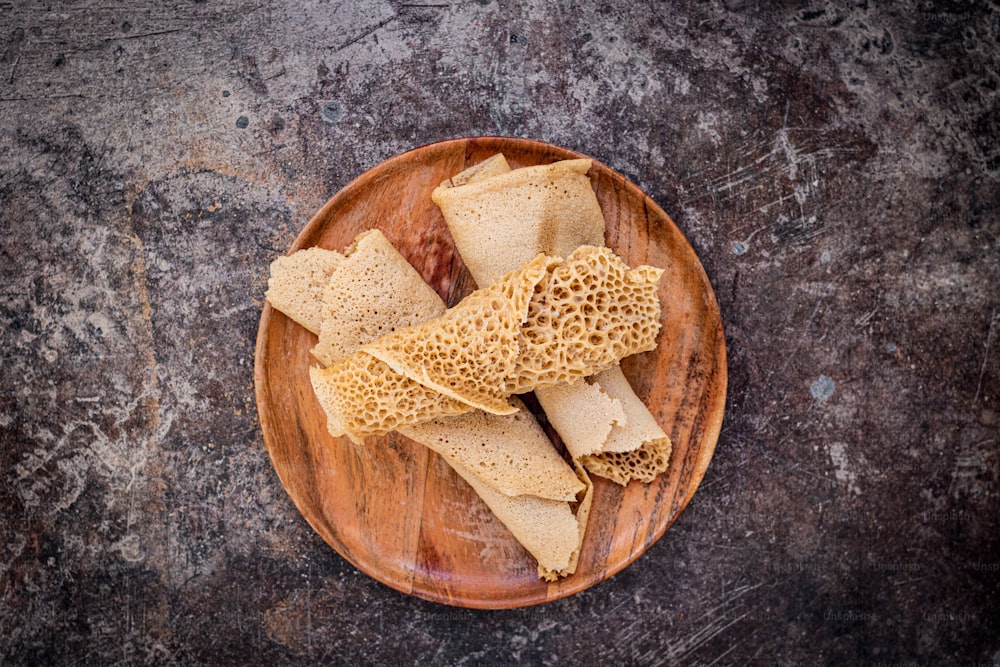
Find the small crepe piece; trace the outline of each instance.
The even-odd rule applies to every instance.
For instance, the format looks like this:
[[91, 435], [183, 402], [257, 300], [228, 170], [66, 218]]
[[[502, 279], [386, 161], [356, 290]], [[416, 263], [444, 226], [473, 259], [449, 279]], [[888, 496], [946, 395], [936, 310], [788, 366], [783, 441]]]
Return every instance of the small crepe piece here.
[[274, 307], [313, 333], [319, 334], [324, 315], [321, 296], [330, 276], [343, 259], [341, 254], [335, 251], [315, 247], [298, 251], [290, 255], [278, 258], [271, 263], [267, 290], [264, 297]]
[[492, 163], [488, 169], [479, 170], [477, 165], [457, 175], [433, 191], [432, 199], [442, 210], [456, 244], [477, 284], [484, 287], [540, 253], [564, 257], [581, 245], [603, 245], [605, 222], [588, 177], [591, 159], [577, 159], [517, 169], [504, 173], [499, 161]]
[[[431, 197], [440, 207], [462, 257], [476, 281], [487, 281], [533, 252], [543, 252], [566, 255], [580, 245], [603, 245], [605, 220], [586, 173], [592, 164], [590, 160], [567, 160], [540, 167], [528, 167], [505, 173], [498, 154], [457, 174], [435, 190]], [[616, 365], [585, 382], [536, 389], [536, 397], [575, 461], [581, 461], [590, 471], [624, 485], [631, 479], [650, 481], [667, 468], [672, 444]], [[535, 242], [500, 253], [494, 245], [498, 239], [516, 238]], [[562, 189], [561, 207], [540, 203], [536, 192], [557, 193]], [[562, 214], [571, 210], [576, 217]]]
[[[621, 357], [654, 348], [660, 324], [656, 285], [661, 271], [648, 266], [630, 269], [608, 249], [584, 246], [563, 262], [540, 256], [502, 279], [492, 287], [478, 290], [440, 317], [418, 326], [394, 331], [325, 369], [310, 371], [314, 387], [330, 417], [331, 434], [348, 436], [356, 440], [428, 419], [426, 410], [433, 408], [425, 391], [413, 388], [412, 381], [424, 388], [444, 389], [440, 409], [454, 409], [456, 400], [500, 415], [515, 411], [505, 399], [513, 392], [521, 393], [592, 374], [614, 365]], [[509, 323], [522, 322], [511, 355]], [[372, 362], [372, 357], [385, 362], [391, 372]], [[593, 317], [598, 336], [585, 325]], [[512, 313], [506, 310], [524, 304], [525, 309]], [[536, 268], [546, 268], [540, 281]], [[531, 295], [526, 300], [516, 292]], [[504, 326], [491, 326], [497, 320]]]
[[[551, 581], [575, 571], [588, 518], [593, 488], [585, 474], [580, 477], [559, 456], [537, 422], [518, 403], [519, 411], [509, 416], [490, 415], [477, 411], [453, 417], [440, 418], [401, 430], [403, 434], [439, 453], [473, 488], [502, 523], [537, 561], [540, 577]], [[329, 279], [330, 289], [325, 290], [323, 305], [328, 317], [336, 310], [357, 315], [359, 322], [346, 322], [347, 331], [339, 333], [323, 325], [320, 343], [326, 334], [337, 338], [330, 341], [331, 362], [369, 342], [378, 330], [398, 327], [416, 317], [417, 308], [426, 308], [428, 318], [445, 311], [445, 304], [378, 230], [359, 235]]]

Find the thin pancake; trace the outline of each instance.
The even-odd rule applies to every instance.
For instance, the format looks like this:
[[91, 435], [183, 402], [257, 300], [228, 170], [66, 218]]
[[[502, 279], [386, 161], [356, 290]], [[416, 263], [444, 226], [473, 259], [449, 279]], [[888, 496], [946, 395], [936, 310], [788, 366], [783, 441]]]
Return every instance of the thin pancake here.
[[312, 376], [317, 394], [332, 403], [324, 405], [328, 413], [339, 415], [345, 429], [332, 435], [347, 434], [356, 439], [432, 419], [434, 406], [425, 389], [441, 391], [443, 409], [451, 410], [457, 400], [499, 415], [517, 411], [506, 400], [511, 394], [578, 380], [610, 367], [625, 356], [653, 349], [660, 324], [657, 284], [662, 271], [646, 265], [631, 269], [606, 248], [582, 246], [565, 260], [554, 260], [541, 256], [487, 288], [476, 291], [437, 319], [390, 333]]
[[[325, 366], [347, 357], [360, 347], [395, 329], [413, 325], [442, 314], [446, 311], [445, 303], [422, 279], [417, 271], [405, 260], [380, 231], [373, 230], [359, 235], [344, 254], [344, 258], [328, 279], [322, 291], [322, 320], [317, 344], [311, 353]], [[387, 289], [385, 280], [390, 277], [392, 289]]]
[[432, 194], [432, 199], [441, 208], [464, 262], [478, 285], [485, 286], [541, 253], [565, 257], [581, 245], [604, 245], [604, 218], [586, 174], [591, 165], [591, 160], [580, 159], [518, 169], [498, 174], [499, 165], [470, 175], [463, 172], [450, 180], [464, 185], [437, 187]]
[[[605, 220], [586, 173], [592, 163], [588, 160], [571, 160], [502, 172], [507, 160], [493, 156], [447, 180], [431, 196], [440, 207], [462, 257], [477, 282], [486, 281], [516, 265], [524, 257], [540, 251], [565, 256], [581, 245], [603, 245]], [[666, 469], [672, 445], [617, 365], [586, 382], [536, 389], [539, 402], [575, 460], [581, 460], [595, 473], [625, 485], [632, 478], [648, 481]], [[516, 239], [527, 245], [514, 248], [504, 239]], [[558, 205], [552, 206], [548, 196], [556, 198]]]

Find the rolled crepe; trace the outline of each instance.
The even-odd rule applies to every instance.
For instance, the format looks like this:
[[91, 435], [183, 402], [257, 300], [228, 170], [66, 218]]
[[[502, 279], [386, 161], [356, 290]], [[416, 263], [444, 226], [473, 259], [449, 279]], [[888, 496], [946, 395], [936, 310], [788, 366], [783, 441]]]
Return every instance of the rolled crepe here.
[[442, 211], [460, 254], [477, 284], [483, 287], [541, 254], [566, 257], [582, 245], [604, 246], [605, 221], [586, 173], [592, 162], [587, 159], [567, 160], [548, 165], [511, 170], [501, 154], [481, 163], [491, 165], [487, 170], [475, 165], [446, 181], [432, 192], [432, 199]]
[[[592, 488], [587, 477], [579, 478], [558, 454], [532, 416], [519, 403], [517, 413], [501, 416], [475, 411], [455, 417], [440, 418], [400, 430], [403, 434], [437, 452], [467, 482], [525, 549], [538, 561], [539, 575], [550, 581], [575, 571], [589, 512]], [[444, 313], [445, 304], [378, 230], [361, 234], [343, 256], [332, 251], [302, 250], [272, 264], [272, 286], [267, 295], [273, 306], [276, 300], [294, 312], [319, 313], [308, 321], [321, 323], [311, 331], [318, 334], [318, 343], [311, 353], [325, 365], [340, 360], [385, 333]], [[288, 276], [310, 277], [308, 291]], [[315, 266], [319, 256], [326, 260], [320, 268]]]
[[[590, 159], [577, 159], [512, 170], [500, 153], [452, 177], [432, 192], [432, 198], [442, 211], [463, 260], [478, 284], [487, 284], [540, 252], [565, 256], [582, 245], [604, 245], [605, 221], [587, 174], [591, 166]], [[617, 364], [583, 382], [536, 389], [536, 397], [575, 461], [579, 461], [590, 471], [624, 485], [634, 478], [648, 483], [668, 467], [671, 441], [636, 395]]]
[[327, 413], [331, 432], [357, 440], [442, 416], [478, 408], [498, 415], [517, 411], [507, 399], [512, 394], [579, 380], [612, 366], [623, 357], [654, 348], [660, 325], [660, 309], [656, 286], [663, 271], [645, 265], [631, 269], [606, 248], [582, 246], [564, 260], [541, 255], [486, 287], [477, 290], [437, 318], [387, 334], [324, 369], [310, 368], [312, 384]]

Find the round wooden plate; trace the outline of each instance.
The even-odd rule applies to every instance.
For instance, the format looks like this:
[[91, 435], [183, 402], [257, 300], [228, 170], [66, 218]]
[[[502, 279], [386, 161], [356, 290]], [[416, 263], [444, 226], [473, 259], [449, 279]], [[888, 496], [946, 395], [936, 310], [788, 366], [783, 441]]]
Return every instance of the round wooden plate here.
[[[576, 573], [553, 584], [538, 580], [535, 561], [493, 516], [468, 485], [435, 454], [398, 434], [369, 439], [363, 447], [330, 436], [307, 374], [316, 337], [268, 305], [263, 308], [256, 345], [255, 380], [257, 405], [265, 443], [283, 485], [306, 520], [327, 543], [362, 572], [404, 593], [447, 604], [477, 608], [510, 608], [555, 600], [586, 589], [623, 569], [662, 536], [690, 500], [709, 464], [722, 423], [727, 377], [725, 342], [716, 298], [697, 256], [670, 218], [634, 184], [596, 160], [589, 174], [607, 221], [606, 243], [632, 266], [645, 263], [667, 269], [659, 287], [664, 319], [658, 350], [625, 359], [621, 368], [674, 443], [669, 471], [649, 485], [634, 482], [624, 488], [597, 476], [590, 520]], [[514, 168], [585, 156], [569, 150], [526, 139], [483, 137], [451, 140], [418, 148], [389, 159], [357, 178], [332, 198], [305, 227], [289, 251], [315, 246], [343, 251], [359, 232], [378, 226], [450, 306], [474, 288], [430, 191], [447, 178], [500, 151]]]

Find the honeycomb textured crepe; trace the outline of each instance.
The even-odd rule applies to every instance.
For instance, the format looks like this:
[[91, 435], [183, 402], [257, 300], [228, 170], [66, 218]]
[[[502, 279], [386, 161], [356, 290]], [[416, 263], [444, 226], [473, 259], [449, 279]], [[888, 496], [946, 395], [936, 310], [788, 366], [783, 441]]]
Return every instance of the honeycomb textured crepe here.
[[522, 328], [527, 328], [526, 315], [530, 310], [536, 287], [546, 276], [554, 261], [540, 254], [532, 261], [506, 275], [492, 285], [474, 292], [440, 317], [381, 338], [362, 348], [364, 352], [385, 362], [396, 372], [446, 396], [496, 414], [507, 414], [515, 410], [507, 400], [506, 380], [516, 374]]
[[520, 329], [519, 347], [521, 351], [514, 374], [507, 387], [507, 393], [523, 393], [535, 389], [576, 381], [612, 365], [625, 356], [653, 349], [660, 326], [660, 309], [656, 288], [663, 271], [648, 265], [630, 269], [607, 248], [581, 246], [563, 262], [553, 267], [529, 304], [526, 324]]
[[[457, 401], [501, 415], [515, 411], [506, 399], [513, 392], [526, 392], [542, 386], [583, 378], [612, 366], [623, 356], [653, 349], [660, 324], [657, 291], [660, 270], [648, 266], [630, 269], [607, 249], [583, 245], [564, 262], [541, 256], [486, 288], [478, 290], [437, 319], [385, 335], [349, 357], [326, 368], [311, 370], [312, 383], [328, 414], [331, 433], [357, 439], [427, 420], [426, 393], [411, 384], [442, 390], [441, 410], [451, 410]], [[583, 323], [593, 317], [600, 335], [596, 337]], [[371, 358], [382, 359], [391, 370], [384, 372]]]
[[271, 264], [267, 290], [265, 296], [271, 305], [310, 331], [318, 334], [325, 315], [323, 309], [321, 296], [331, 274], [344, 258], [340, 253], [319, 248], [309, 248], [274, 260]]
[[358, 444], [367, 436], [384, 435], [402, 426], [423, 422], [439, 417], [463, 414], [475, 408], [464, 402], [444, 395], [396, 372], [384, 362], [360, 350], [349, 358], [325, 368], [309, 367], [310, 380], [318, 400], [326, 413], [328, 430], [333, 437], [345, 435]]
[[[592, 486], [582, 481], [557, 453], [532, 415], [521, 410], [510, 415], [500, 416], [474, 411], [459, 416], [439, 418], [401, 430], [404, 435], [440, 454], [461, 477], [466, 480], [495, 515], [538, 562], [540, 576], [550, 581], [575, 571], [590, 506]], [[346, 257], [330, 275], [321, 301], [327, 318], [340, 309], [357, 317], [357, 321], [346, 323], [347, 329], [339, 334], [324, 323], [320, 330], [338, 339], [330, 341], [329, 363], [348, 356], [382, 332], [411, 324], [421, 308], [429, 319], [445, 311], [445, 304], [378, 230], [361, 234], [345, 252]], [[299, 262], [301, 251], [290, 256], [293, 262]], [[313, 355], [322, 358], [314, 348]]]
[[[462, 257], [476, 281], [482, 284], [539, 251], [565, 256], [581, 245], [603, 245], [606, 221], [586, 174], [592, 162], [585, 159], [562, 161], [547, 165], [511, 170], [500, 153], [457, 174], [435, 190], [431, 197], [440, 207]], [[672, 447], [669, 439], [633, 390], [617, 365], [584, 382], [537, 389], [538, 401], [574, 459], [581, 462], [591, 471], [625, 485], [631, 478], [649, 481], [666, 469]], [[526, 245], [505, 247], [504, 252], [497, 252], [497, 239], [520, 238]]]

